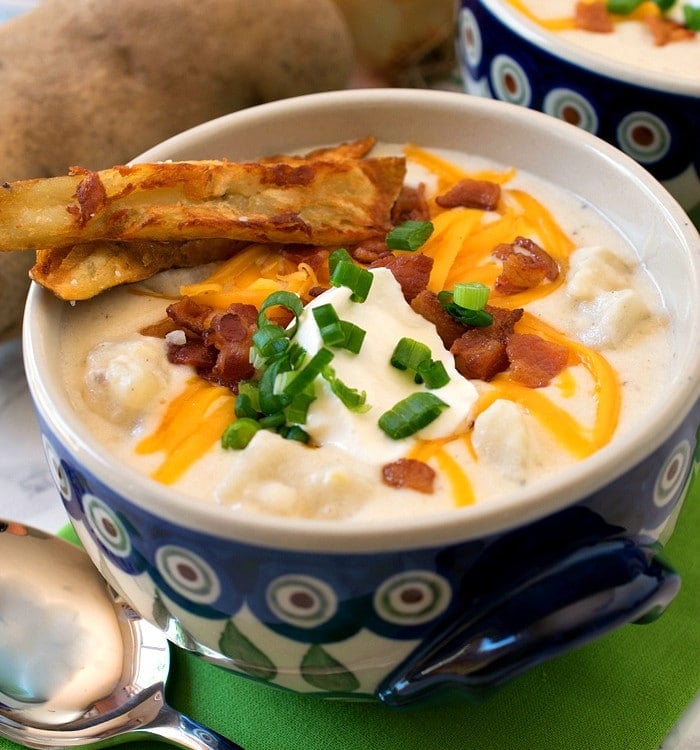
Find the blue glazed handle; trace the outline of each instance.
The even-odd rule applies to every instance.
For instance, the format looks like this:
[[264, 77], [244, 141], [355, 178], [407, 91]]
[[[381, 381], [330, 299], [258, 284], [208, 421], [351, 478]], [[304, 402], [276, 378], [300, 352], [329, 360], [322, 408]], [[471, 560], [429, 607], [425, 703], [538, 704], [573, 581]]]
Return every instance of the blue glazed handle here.
[[626, 623], [649, 621], [660, 615], [680, 588], [680, 577], [660, 555], [657, 547], [639, 545], [627, 538], [603, 541], [576, 551], [537, 571], [511, 588], [507, 586], [486, 601], [470, 607], [444, 630], [426, 642], [379, 687], [377, 695], [386, 704], [398, 707], [412, 703], [442, 689], [455, 688], [479, 695], [542, 662], [586, 643]]

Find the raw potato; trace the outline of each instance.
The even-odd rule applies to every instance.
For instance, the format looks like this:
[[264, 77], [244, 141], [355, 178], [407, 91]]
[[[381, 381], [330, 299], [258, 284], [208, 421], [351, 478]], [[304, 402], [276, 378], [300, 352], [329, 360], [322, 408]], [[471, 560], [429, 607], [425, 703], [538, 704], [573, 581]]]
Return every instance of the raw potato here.
[[[75, 164], [95, 170], [125, 162], [173, 134], [217, 116], [264, 102], [316, 91], [344, 88], [353, 66], [352, 41], [344, 19], [331, 0], [108, 0], [44, 0], [37, 8], [0, 26], [0, 182], [64, 174]], [[10, 254], [0, 258], [0, 335], [19, 320], [27, 283], [26, 272], [33, 259]], [[8, 283], [19, 285], [20, 290], [8, 291]]]

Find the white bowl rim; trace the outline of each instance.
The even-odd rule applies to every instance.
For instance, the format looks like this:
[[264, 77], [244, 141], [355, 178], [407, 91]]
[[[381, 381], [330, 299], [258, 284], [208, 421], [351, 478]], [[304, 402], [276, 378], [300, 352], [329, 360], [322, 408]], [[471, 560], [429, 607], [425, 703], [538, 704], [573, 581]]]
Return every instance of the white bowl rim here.
[[659, 71], [645, 69], [641, 71], [636, 67], [619, 62], [613, 58], [592, 53], [583, 47], [563, 38], [555, 32], [551, 32], [526, 17], [506, 0], [480, 0], [495, 18], [545, 53], [552, 55], [595, 74], [622, 81], [637, 87], [653, 89], [665, 93], [673, 93], [689, 97], [700, 97], [700, 75], [696, 82], [687, 78], [681, 79]]
[[[691, 370], [697, 374], [675, 384], [663, 409], [650, 415], [644, 433], [627, 434], [571, 469], [539, 482], [521, 493], [513, 493], [492, 504], [480, 503], [438, 514], [380, 522], [341, 522], [226, 513], [213, 504], [194, 500], [110, 459], [106, 450], [95, 446], [94, 437], [78, 421], [59, 384], [43, 377], [41, 362], [47, 343], [45, 322], [57, 318], [63, 303], [33, 282], [25, 312], [23, 339], [26, 371], [31, 393], [40, 413], [90, 472], [110, 487], [127, 487], [129, 502], [175, 523], [190, 525], [205, 533], [262, 546], [320, 552], [366, 552], [427, 547], [475, 539], [522, 525], [559, 510], [596, 491], [652, 453], [677, 428], [700, 397], [700, 344], [689, 355]], [[163, 160], [173, 147], [186, 148], [245, 123], [258, 123], [285, 112], [306, 113], [310, 106], [318, 112], [344, 106], [386, 106], [411, 108], [417, 104], [450, 107], [488, 118], [507, 114], [516, 126], [535, 125], [580, 141], [580, 148], [600, 154], [602, 160], [623, 167], [665, 214], [668, 227], [682, 244], [696, 277], [697, 303], [700, 308], [700, 236], [674, 198], [635, 161], [595, 136], [545, 114], [516, 105], [454, 92], [401, 89], [357, 89], [306, 95], [252, 107], [209, 121], [175, 136], [138, 156], [133, 162]], [[700, 320], [697, 316], [691, 323], [690, 339], [700, 342]]]

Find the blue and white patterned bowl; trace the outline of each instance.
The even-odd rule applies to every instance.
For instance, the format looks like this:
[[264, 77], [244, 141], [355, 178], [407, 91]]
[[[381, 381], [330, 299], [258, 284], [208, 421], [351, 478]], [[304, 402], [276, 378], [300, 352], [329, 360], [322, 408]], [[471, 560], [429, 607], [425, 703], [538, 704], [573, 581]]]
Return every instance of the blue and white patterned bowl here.
[[457, 23], [458, 62], [467, 93], [486, 96], [535, 109], [572, 123], [606, 140], [639, 162], [665, 186], [700, 227], [700, 69], [695, 80], [677, 78], [595, 55], [530, 21], [505, 0], [462, 0]]
[[670, 533], [689, 484], [698, 469], [697, 432], [700, 421], [700, 239], [676, 201], [637, 164], [595, 137], [533, 110], [456, 93], [377, 89], [312, 95], [245, 110], [188, 131], [151, 150], [139, 160], [225, 157], [242, 159], [375, 134], [380, 140], [452, 148], [508, 163], [577, 192], [621, 228], [637, 246], [668, 301], [670, 317], [683, 328], [668, 368], [668, 398], [650, 407], [636, 434], [627, 434], [568, 471], [501, 500], [430, 517], [351, 525], [324, 521], [240, 517], [223, 508], [187, 498], [121, 465], [83, 426], [58, 378], [58, 340], [65, 304], [37, 286], [31, 289], [25, 319], [25, 364], [51, 470], [72, 522], [96, 566], [140, 614], [160, 626], [175, 642], [228, 669], [279, 687], [331, 697], [376, 698], [397, 706], [452, 686], [476, 695], [542, 661], [630, 621], [653, 618], [671, 601], [678, 587], [678, 576], [660, 554], [660, 545]]

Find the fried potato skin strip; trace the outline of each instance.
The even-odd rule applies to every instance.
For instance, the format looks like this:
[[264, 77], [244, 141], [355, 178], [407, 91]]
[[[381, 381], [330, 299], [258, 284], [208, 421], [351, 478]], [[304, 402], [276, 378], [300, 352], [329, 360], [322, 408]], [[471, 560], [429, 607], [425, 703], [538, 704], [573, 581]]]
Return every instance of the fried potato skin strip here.
[[147, 240], [164, 241], [221, 238], [258, 242], [274, 242], [325, 245], [349, 244], [382, 234], [390, 228], [390, 212], [405, 176], [405, 160], [401, 157], [355, 159], [290, 159], [284, 162], [239, 163], [211, 160], [119, 166], [96, 172], [75, 168], [69, 176], [14, 182], [0, 187], [0, 250], [55, 248], [100, 240], [121, 241]]
[[68, 301], [86, 300], [116, 285], [146, 280], [158, 272], [175, 268], [187, 268], [229, 258], [249, 243], [228, 239], [208, 239], [168, 243], [153, 241], [137, 241], [130, 243], [105, 241], [72, 245], [64, 248], [38, 250], [36, 263], [29, 273], [32, 279], [52, 292], [61, 299]]

